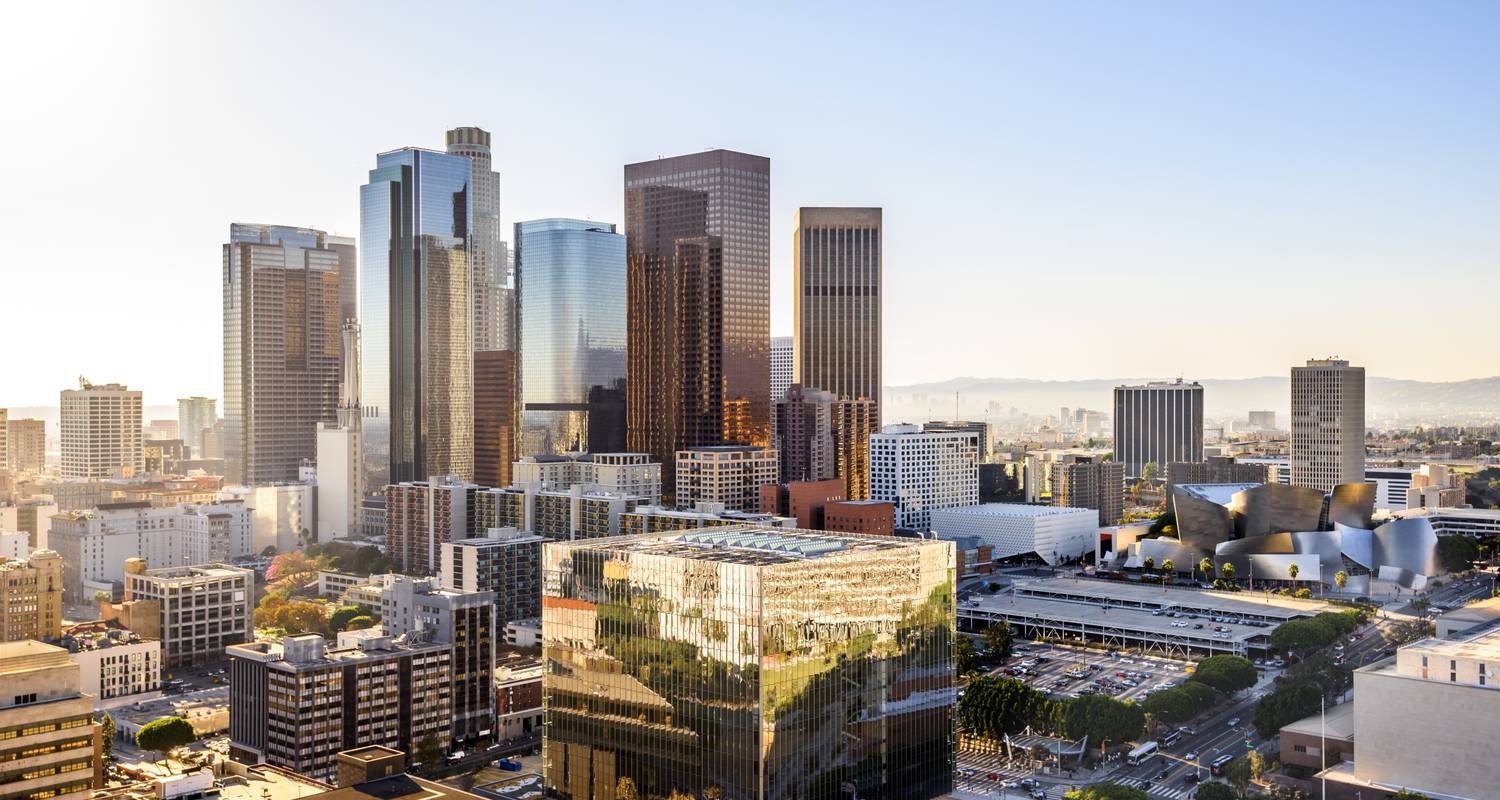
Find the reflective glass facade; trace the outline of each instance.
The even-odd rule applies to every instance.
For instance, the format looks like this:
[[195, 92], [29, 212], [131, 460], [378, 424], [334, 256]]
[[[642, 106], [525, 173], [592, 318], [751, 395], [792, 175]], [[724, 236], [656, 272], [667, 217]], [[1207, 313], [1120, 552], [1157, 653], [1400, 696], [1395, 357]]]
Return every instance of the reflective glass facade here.
[[793, 380], [807, 387], [831, 392], [840, 399], [869, 399], [877, 405], [870, 434], [879, 429], [881, 389], [881, 348], [882, 210], [878, 208], [803, 207], [797, 213], [794, 230], [794, 273], [795, 363]]
[[361, 353], [366, 495], [378, 496], [386, 484], [449, 474], [471, 477], [473, 454], [472, 406], [473, 402], [470, 279], [471, 161], [466, 157], [407, 148], [380, 154], [361, 192], [361, 236], [360, 317], [363, 333]]
[[626, 322], [625, 283], [626, 241], [611, 224], [569, 219], [545, 219], [515, 224], [516, 281], [520, 322], [521, 457], [572, 452], [618, 452], [625, 449], [625, 398]]
[[951, 791], [954, 753], [954, 550], [951, 543], [742, 526], [547, 544], [543, 554], [544, 780], [553, 796], [611, 799], [628, 779], [642, 797], [847, 799], [851, 788], [862, 798], [933, 798]]

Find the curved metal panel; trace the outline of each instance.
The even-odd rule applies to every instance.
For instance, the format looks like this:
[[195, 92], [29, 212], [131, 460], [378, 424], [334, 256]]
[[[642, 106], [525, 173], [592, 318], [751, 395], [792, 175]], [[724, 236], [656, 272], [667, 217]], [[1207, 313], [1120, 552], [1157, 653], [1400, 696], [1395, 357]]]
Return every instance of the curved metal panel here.
[[1409, 517], [1390, 521], [1376, 528], [1373, 537], [1373, 560], [1383, 571], [1386, 566], [1395, 567], [1425, 576], [1435, 576], [1441, 572], [1437, 556], [1437, 537], [1427, 517]]
[[1351, 527], [1368, 529], [1373, 527], [1373, 518], [1377, 487], [1376, 484], [1360, 482], [1339, 484], [1333, 487], [1329, 502], [1328, 522], [1333, 525], [1343, 524]]
[[1323, 493], [1315, 489], [1274, 484], [1266, 484], [1235, 493], [1229, 506], [1239, 538], [1252, 538], [1280, 532], [1317, 530], [1323, 510]]
[[1173, 488], [1173, 507], [1179, 539], [1192, 546], [1207, 549], [1232, 538], [1233, 523], [1229, 509], [1218, 503], [1198, 497], [1178, 486]]
[[1335, 523], [1334, 531], [1338, 536], [1342, 555], [1365, 569], [1374, 570], [1373, 541], [1374, 534], [1372, 530], [1348, 526], [1341, 523]]
[[[1292, 533], [1294, 551], [1299, 554], [1315, 554], [1321, 567], [1311, 579], [1322, 581], [1331, 581], [1333, 575], [1343, 568], [1341, 536], [1337, 531], [1306, 531]], [[1299, 575], [1299, 579], [1307, 579], [1305, 575]]]
[[1188, 546], [1178, 540], [1169, 538], [1158, 538], [1141, 540], [1133, 550], [1130, 567], [1140, 567], [1146, 557], [1151, 557], [1158, 571], [1166, 560], [1173, 560], [1175, 571], [1186, 572], [1193, 570], [1202, 558], [1212, 554], [1208, 549]]

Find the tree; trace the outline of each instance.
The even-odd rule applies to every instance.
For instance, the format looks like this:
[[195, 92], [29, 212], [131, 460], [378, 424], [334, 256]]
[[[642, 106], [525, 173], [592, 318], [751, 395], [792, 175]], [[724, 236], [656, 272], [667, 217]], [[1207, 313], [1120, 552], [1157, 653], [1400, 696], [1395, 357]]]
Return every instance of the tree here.
[[1470, 568], [1473, 562], [1479, 559], [1480, 555], [1477, 544], [1473, 539], [1462, 535], [1448, 535], [1438, 537], [1437, 550], [1438, 559], [1444, 570], [1448, 572], [1459, 572]]
[[1269, 639], [1271, 646], [1282, 652], [1327, 646], [1335, 641], [1339, 634], [1326, 620], [1316, 617], [1290, 620], [1280, 625], [1271, 634]]
[[1198, 564], [1198, 569], [1205, 577], [1213, 575], [1214, 571], [1213, 560], [1209, 557], [1203, 557]]
[[1220, 566], [1219, 575], [1227, 583], [1234, 581], [1235, 569], [1234, 564], [1226, 562]]
[[293, 551], [275, 556], [265, 574], [269, 589], [295, 592], [302, 589], [317, 580], [317, 572], [330, 568], [330, 560], [323, 556], [311, 557], [302, 551]]
[[1112, 783], [1103, 783], [1090, 786], [1070, 789], [1064, 795], [1064, 800], [1149, 800], [1149, 796], [1143, 790]]
[[333, 633], [349, 629], [348, 625], [351, 620], [363, 616], [368, 617], [369, 613], [364, 607], [357, 605], [347, 605], [336, 608], [329, 617], [327, 626], [329, 631]]
[[273, 591], [265, 596], [255, 610], [253, 620], [255, 628], [280, 629], [290, 634], [309, 633], [317, 633], [322, 634], [327, 632], [327, 619], [325, 615], [325, 604], [301, 600], [291, 600], [285, 591]]
[[96, 590], [93, 594], [93, 600], [97, 603], [113, 602], [113, 595], [110, 591], [102, 590]]
[[1154, 485], [1160, 472], [1160, 467], [1158, 463], [1154, 461], [1149, 461], [1142, 466], [1141, 476], [1141, 480], [1148, 485]]
[[1288, 565], [1287, 572], [1291, 580], [1295, 581], [1300, 573], [1300, 569], [1298, 565], [1294, 563]]
[[1196, 670], [1189, 680], [1191, 682], [1200, 682], [1226, 694], [1230, 694], [1254, 686], [1258, 679], [1257, 671], [1250, 661], [1238, 655], [1221, 654], [1208, 657], [1198, 663]]
[[1224, 777], [1229, 783], [1242, 791], [1250, 784], [1253, 776], [1248, 756], [1240, 756], [1224, 767]]
[[442, 756], [441, 745], [436, 736], [429, 734], [417, 743], [416, 747], [418, 760], [422, 765], [430, 767], [437, 765], [440, 761]]
[[1135, 741], [1142, 734], [1145, 724], [1145, 712], [1142, 706], [1099, 694], [1089, 694], [1063, 702], [1061, 712], [1061, 733], [1069, 739], [1079, 739], [1087, 736], [1091, 743]]
[[1001, 622], [988, 625], [983, 631], [983, 635], [986, 646], [986, 658], [992, 663], [1001, 663], [1010, 657], [1013, 645], [1013, 632], [1008, 622], [1002, 620]]
[[1195, 703], [1192, 696], [1179, 686], [1152, 694], [1142, 702], [1141, 708], [1155, 720], [1169, 724], [1178, 724], [1187, 721], [1197, 714], [1200, 709]]
[[1252, 722], [1257, 732], [1264, 738], [1270, 738], [1286, 725], [1309, 716], [1317, 712], [1323, 699], [1322, 690], [1316, 685], [1309, 683], [1297, 683], [1286, 685], [1267, 695], [1258, 702], [1252, 715]]
[[967, 675], [978, 670], [980, 663], [971, 638], [965, 635], [959, 635], [955, 643], [955, 665], [959, 675]]
[[1153, 571], [1155, 565], [1155, 561], [1153, 557], [1148, 556], [1142, 562], [1144, 571], [1149, 572]]
[[100, 720], [101, 724], [101, 737], [103, 756], [107, 759], [112, 757], [112, 749], [114, 740], [117, 733], [117, 727], [114, 719], [109, 713], [103, 713]]
[[1257, 750], [1253, 750], [1248, 753], [1246, 757], [1252, 780], [1259, 781], [1268, 767], [1265, 757]]
[[1336, 585], [1341, 592], [1346, 588], [1348, 581], [1348, 576], [1347, 572], [1340, 570], [1332, 577]]
[[1403, 788], [1396, 794], [1392, 796], [1392, 800], [1432, 800], [1429, 796], [1418, 792]]
[[1043, 731], [1050, 731], [1056, 726], [1057, 704], [1042, 693], [1017, 680], [992, 676], [981, 676], [971, 681], [958, 705], [958, 720], [961, 727], [975, 735], [998, 739], [1004, 735], [1019, 733], [1029, 727]]
[[159, 718], [142, 726], [135, 736], [135, 744], [142, 749], [161, 754], [163, 763], [170, 773], [170, 766], [167, 762], [168, 755], [173, 750], [196, 740], [197, 735], [190, 723], [181, 717], [173, 716]]
[[367, 629], [374, 626], [375, 622], [374, 618], [368, 615], [361, 615], [350, 619], [344, 628], [345, 631], [354, 631]]
[[640, 794], [633, 779], [627, 776], [621, 776], [617, 782], [615, 790], [615, 796], [617, 800], [640, 800]]
[[1217, 782], [1206, 782], [1200, 784], [1193, 796], [1195, 800], [1240, 800], [1239, 793], [1226, 784]]

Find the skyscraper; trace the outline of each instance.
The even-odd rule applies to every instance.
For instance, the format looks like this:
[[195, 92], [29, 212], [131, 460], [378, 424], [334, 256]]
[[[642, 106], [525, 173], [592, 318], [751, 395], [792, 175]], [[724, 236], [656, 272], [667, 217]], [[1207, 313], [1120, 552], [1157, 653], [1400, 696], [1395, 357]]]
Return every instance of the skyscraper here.
[[519, 316], [519, 363], [521, 407], [520, 455], [529, 456], [576, 452], [619, 452], [625, 448], [626, 306], [624, 294], [626, 241], [613, 224], [555, 218], [516, 223], [516, 270]]
[[470, 264], [472, 204], [470, 194], [472, 164], [467, 157], [408, 147], [380, 154], [361, 191], [361, 272], [360, 281], [361, 361], [365, 494], [378, 497], [387, 484], [423, 479], [435, 474], [473, 474], [472, 295]]
[[[217, 420], [217, 400], [213, 398], [196, 396], [178, 399], [178, 430], [185, 446], [189, 448], [193, 458], [203, 458], [202, 449], [203, 432], [213, 426]], [[341, 271], [344, 263], [348, 263], [348, 269], [354, 270], [353, 261], [341, 262]]]
[[19, 473], [36, 473], [41, 471], [45, 464], [45, 424], [43, 420], [33, 419], [9, 419], [7, 425], [7, 444], [8, 462], [12, 470]]
[[[328, 248], [324, 231], [293, 227], [236, 223], [231, 226], [229, 242], [223, 246], [223, 283], [224, 404], [227, 482], [256, 485], [297, 480], [302, 461], [316, 458], [316, 424], [334, 422], [342, 367], [341, 270], [345, 268], [339, 252]], [[213, 424], [211, 420], [196, 431], [201, 451], [201, 430]]]
[[1204, 400], [1203, 387], [1196, 382], [1186, 383], [1179, 379], [1174, 382], [1156, 382], [1132, 386], [1116, 386], [1114, 392], [1115, 459], [1125, 465], [1127, 477], [1138, 477], [1147, 463], [1156, 463], [1160, 471], [1169, 462], [1197, 462], [1203, 460], [1203, 428]]
[[664, 496], [673, 497], [673, 458], [679, 449], [724, 444], [769, 445], [769, 158], [724, 150], [709, 151], [624, 166], [627, 250], [628, 348], [627, 381], [628, 449], [653, 455], [663, 464]]
[[1124, 500], [1124, 464], [1114, 461], [1100, 461], [1088, 456], [1079, 456], [1051, 464], [1052, 502], [1053, 506], [1092, 509], [1098, 511], [1098, 524], [1105, 527], [1118, 524], [1123, 514]]
[[793, 384], [775, 407], [775, 446], [780, 455], [780, 480], [784, 482], [813, 481], [837, 478], [844, 484], [844, 497], [853, 501], [869, 498], [869, 437], [873, 427], [875, 404], [871, 399], [840, 399], [832, 393]]
[[544, 544], [543, 561], [544, 708], [543, 782], [560, 797], [617, 797], [613, 790], [628, 777], [641, 796], [828, 799], [855, 797], [924, 800], [951, 792], [954, 737], [955, 552], [952, 542], [731, 526], [697, 530]]
[[1347, 360], [1328, 359], [1310, 360], [1304, 366], [1291, 368], [1290, 468], [1292, 485], [1314, 488], [1327, 492], [1337, 484], [1363, 482], [1365, 470], [1365, 372], [1363, 367], [1352, 367]]
[[793, 381], [794, 369], [794, 336], [771, 337], [770, 344], [771, 393], [770, 397], [773, 408], [777, 402], [784, 398], [787, 389]]
[[483, 486], [502, 487], [511, 485], [512, 463], [517, 457], [515, 441], [517, 404], [515, 352], [511, 350], [475, 351], [474, 359], [474, 481]]
[[446, 131], [447, 153], [469, 158], [471, 163], [471, 198], [473, 218], [471, 237], [471, 300], [473, 308], [473, 348], [475, 352], [513, 348], [513, 295], [510, 288], [510, 271], [506, 243], [502, 240], [503, 230], [500, 220], [500, 174], [492, 169], [491, 133], [477, 127], [460, 127]]
[[875, 426], [880, 425], [882, 321], [881, 306], [882, 259], [882, 208], [803, 207], [798, 210], [794, 223], [794, 296], [795, 382], [852, 399], [867, 398], [876, 403]]
[[142, 445], [142, 392], [130, 390], [123, 384], [93, 384], [80, 377], [80, 389], [61, 391], [60, 410], [61, 476], [67, 479], [90, 479], [134, 476], [144, 469]]
[[357, 320], [347, 319], [343, 326], [342, 352], [356, 354], [344, 360], [336, 425], [319, 423], [316, 430], [317, 464], [317, 537], [319, 541], [349, 537], [358, 531], [360, 520], [361, 490], [363, 485], [361, 447], [362, 416], [359, 395], [360, 388], [359, 351], [360, 330]]

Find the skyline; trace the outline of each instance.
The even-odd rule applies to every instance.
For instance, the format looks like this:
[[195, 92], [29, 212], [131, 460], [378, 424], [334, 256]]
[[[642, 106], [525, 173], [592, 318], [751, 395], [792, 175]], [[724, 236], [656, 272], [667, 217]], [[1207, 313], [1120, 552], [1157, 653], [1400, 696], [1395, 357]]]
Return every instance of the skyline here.
[[[406, 21], [373, 5], [265, 6], [255, 14], [186, 5], [119, 5], [66, 21], [74, 57], [58, 59], [48, 36], [29, 37], [0, 57], [10, 73], [35, 76], [13, 88], [23, 124], [0, 130], [10, 153], [0, 210], [9, 265], [0, 301], [0, 319], [42, 346], [16, 347], [0, 405], [51, 405], [79, 374], [145, 391], [149, 406], [192, 395], [221, 396], [220, 251], [233, 222], [294, 225], [357, 236], [360, 188], [375, 154], [411, 145], [441, 151], [445, 129], [472, 124], [493, 132], [495, 168], [501, 173], [501, 225], [555, 216], [622, 224], [622, 165], [721, 146], [771, 158], [771, 335], [791, 333], [792, 215], [799, 206], [877, 206], [885, 209], [885, 385], [898, 386], [976, 374], [1059, 380], [1125, 375], [1189, 378], [1279, 376], [1308, 359], [1336, 353], [1383, 377], [1456, 381], [1500, 374], [1500, 356], [1435, 346], [1454, 333], [1422, 326], [1409, 297], [1432, 297], [1445, 321], [1484, 320], [1492, 311], [1481, 292], [1453, 291], [1494, 270], [1500, 153], [1484, 132], [1496, 129], [1500, 111], [1483, 102], [1500, 57], [1484, 48], [1500, 9], [1263, 5], [1249, 11], [1158, 3], [1150, 13], [1080, 3], [1071, 15], [984, 6], [916, 18], [788, 7], [773, 15], [688, 10], [651, 28], [585, 10], [468, 7], [443, 20]], [[680, 97], [707, 97], [729, 75], [740, 102], [718, 104], [714, 113], [660, 118], [636, 113]], [[368, 47], [399, 28], [423, 42], [406, 62], [393, 63]], [[60, 12], [31, 5], [18, 10], [21, 29], [61, 30]], [[690, 40], [682, 32], [708, 22], [740, 32], [731, 39]], [[606, 79], [627, 55], [643, 78], [612, 86]], [[488, 61], [485, 69], [455, 70], [451, 53], [469, 50]], [[98, 345], [101, 332], [138, 334], [123, 351]]]

